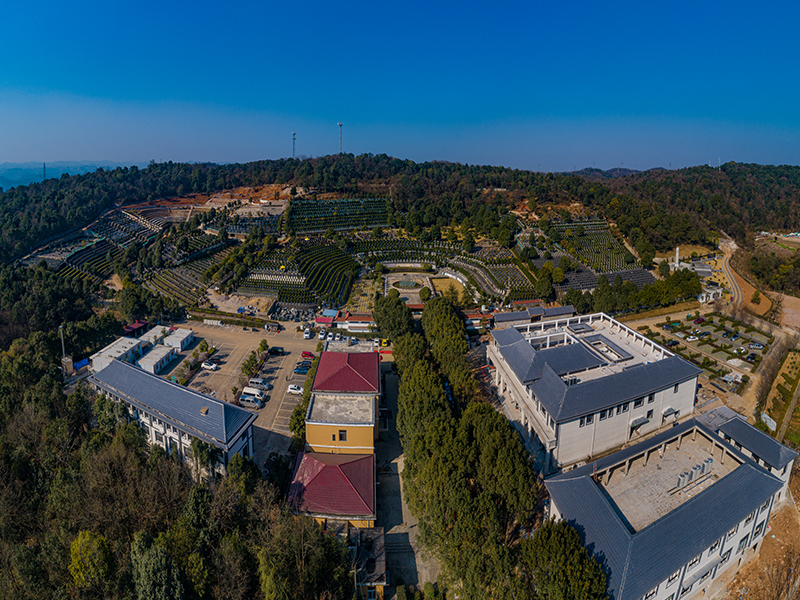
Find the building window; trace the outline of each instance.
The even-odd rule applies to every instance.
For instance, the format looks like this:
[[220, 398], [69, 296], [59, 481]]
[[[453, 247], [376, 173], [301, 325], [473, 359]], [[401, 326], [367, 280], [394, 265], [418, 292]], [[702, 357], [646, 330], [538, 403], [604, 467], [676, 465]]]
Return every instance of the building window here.
[[670, 576], [667, 581], [667, 586], [669, 586], [675, 583], [680, 575], [681, 571], [681, 569], [679, 569]]
[[666, 600], [674, 600], [674, 593], [672, 594], [665, 599]]
[[718, 539], [709, 549], [709, 554], [711, 554], [715, 552], [719, 547], [722, 539]]
[[654, 597], [658, 591], [658, 586], [654, 588], [645, 595], [645, 600], [649, 600], [649, 599]]
[[720, 566], [726, 563], [730, 558], [732, 551], [729, 549], [728, 551], [724, 553], [720, 562]]
[[761, 507], [759, 512], [763, 512], [769, 508], [770, 500], [771, 499], [767, 499]]
[[751, 513], [750, 513], [746, 519], [745, 521], [745, 525], [749, 524], [753, 519], [756, 513], [756, 511], [755, 511]]
[[649, 420], [653, 418], [653, 410], [651, 409], [652, 410], [648, 410], [647, 415], [647, 419]]
[[653, 393], [651, 393], [648, 398], [648, 403], [653, 403], [655, 399], [655, 394]]
[[748, 535], [741, 539], [737, 549], [737, 554], [741, 553], [746, 547], [749, 541], [749, 535]]
[[682, 589], [679, 597], [681, 598], [685, 596], [690, 593], [692, 588], [693, 584], [690, 584]]
[[751, 457], [753, 461], [757, 464], [761, 463], [760, 462], [760, 458], [756, 455], [751, 453]]
[[674, 388], [673, 393], [677, 393], [678, 392], [679, 384], [675, 384]]
[[702, 555], [702, 553], [693, 558], [689, 564], [687, 569], [691, 569], [698, 565], [701, 559]]
[[629, 408], [629, 402], [627, 402], [622, 404], [622, 412], [628, 412]]
[[788, 467], [788, 465], [784, 466], [784, 467], [782, 471], [782, 475], [785, 475]]
[[760, 535], [763, 529], [764, 524], [763, 520], [762, 522], [758, 524], [754, 532], [753, 536], [756, 537]]
[[736, 534], [736, 533], [738, 529], [738, 523], [737, 525], [733, 527], [730, 531], [727, 536], [729, 538]]
[[607, 417], [607, 412], [606, 410], [602, 410], [599, 414], [599, 420], [605, 420]]
[[702, 583], [710, 577], [713, 569], [711, 569], [702, 575], [702, 576], [699, 581]]
[[594, 414], [591, 414], [586, 416], [586, 424], [589, 425], [593, 423]]
[[367, 589], [367, 600], [377, 600], [377, 592], [375, 587], [370, 585]]
[[644, 399], [643, 397], [641, 398], [637, 398], [634, 402], [634, 408], [638, 408], [642, 406], [644, 403]]
[[157, 432], [156, 431], [155, 438], [156, 436], [156, 440], [159, 444], [163, 444], [164, 438], [163, 440], [163, 435]]
[[618, 405], [616, 408], [616, 413], [618, 416], [621, 412], [621, 409], [622, 405]]
[[347, 441], [347, 434], [346, 430], [339, 430], [339, 441], [342, 442]]
[[579, 427], [581, 428], [585, 426], [586, 422], [585, 421], [585, 417], [580, 417], [579, 423]]

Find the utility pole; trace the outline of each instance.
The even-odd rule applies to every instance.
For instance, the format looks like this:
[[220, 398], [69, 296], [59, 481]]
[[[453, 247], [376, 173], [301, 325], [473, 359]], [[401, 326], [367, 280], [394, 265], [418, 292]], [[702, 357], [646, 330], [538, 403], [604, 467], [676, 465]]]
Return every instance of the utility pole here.
[[46, 164], [47, 163], [43, 162], [43, 181], [46, 180]]
[[292, 140], [293, 150], [292, 157], [295, 158], [295, 146], [296, 132], [292, 132]]
[[340, 129], [339, 144], [339, 153], [341, 156], [342, 152], [342, 129], [343, 123], [339, 121], [338, 125]]

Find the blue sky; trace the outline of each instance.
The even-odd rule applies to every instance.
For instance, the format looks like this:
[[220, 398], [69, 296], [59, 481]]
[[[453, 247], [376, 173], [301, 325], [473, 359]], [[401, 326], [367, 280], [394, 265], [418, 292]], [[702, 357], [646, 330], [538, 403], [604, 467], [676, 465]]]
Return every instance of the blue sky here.
[[640, 169], [733, 161], [800, 165], [800, 83], [796, 26], [800, 12], [798, 3], [770, 3], [766, 8], [743, 2], [669, 3], [404, 2], [235, 2], [59, 2], [45, 1], [6, 3], [0, 11], [4, 24], [0, 48], [0, 162], [75, 160], [240, 162], [291, 155], [291, 131], [297, 131], [297, 154], [315, 156], [338, 152], [338, 120], [344, 123], [344, 151], [382, 153], [414, 160], [446, 160], [544, 170], [622, 166]]

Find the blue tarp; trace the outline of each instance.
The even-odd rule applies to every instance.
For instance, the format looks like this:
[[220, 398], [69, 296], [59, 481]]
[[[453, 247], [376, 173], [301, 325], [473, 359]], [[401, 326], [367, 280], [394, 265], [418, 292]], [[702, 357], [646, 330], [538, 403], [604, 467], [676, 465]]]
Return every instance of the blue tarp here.
[[336, 317], [338, 313], [338, 311], [333, 309], [326, 309], [322, 311], [322, 315], [325, 317]]
[[74, 363], [73, 367], [77, 370], [78, 370], [89, 365], [89, 359], [87, 358], [82, 360], [75, 363]]

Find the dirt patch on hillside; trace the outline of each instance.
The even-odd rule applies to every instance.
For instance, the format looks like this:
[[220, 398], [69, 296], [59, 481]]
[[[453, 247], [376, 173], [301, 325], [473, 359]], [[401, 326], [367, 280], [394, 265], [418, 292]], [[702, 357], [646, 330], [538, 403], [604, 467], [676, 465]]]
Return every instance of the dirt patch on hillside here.
[[239, 307], [254, 307], [258, 315], [265, 318], [276, 298], [265, 296], [255, 296], [229, 295], [220, 294], [210, 289], [207, 293], [207, 298], [216, 309], [236, 316]]
[[800, 298], [779, 293], [773, 293], [773, 295], [779, 298], [781, 305], [781, 310], [779, 318], [779, 322], [783, 326], [789, 327], [795, 330], [800, 330]]
[[119, 276], [115, 273], [108, 279], [104, 283], [105, 286], [115, 291], [122, 290], [123, 288], [123, 284]]
[[759, 315], [763, 315], [769, 311], [771, 307], [771, 302], [769, 298], [763, 294], [761, 294], [761, 300], [760, 304], [756, 304], [752, 303], [751, 299], [756, 288], [740, 276], [736, 271], [732, 269], [734, 276], [742, 291], [743, 297], [743, 303], [746, 308], [755, 314]]

